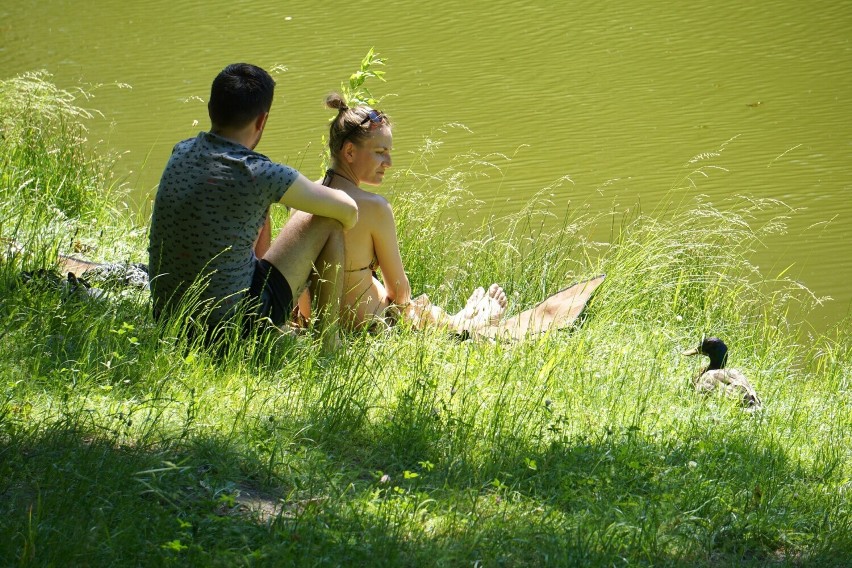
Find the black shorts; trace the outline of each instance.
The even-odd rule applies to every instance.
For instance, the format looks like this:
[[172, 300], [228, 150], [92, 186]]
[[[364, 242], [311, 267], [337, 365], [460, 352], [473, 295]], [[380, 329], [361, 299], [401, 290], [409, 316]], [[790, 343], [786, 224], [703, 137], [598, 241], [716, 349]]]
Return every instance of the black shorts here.
[[247, 293], [247, 299], [257, 305], [255, 314], [261, 318], [268, 318], [274, 325], [283, 325], [290, 319], [292, 310], [294, 306], [292, 288], [286, 279], [276, 267], [264, 259], [256, 259], [252, 283]]

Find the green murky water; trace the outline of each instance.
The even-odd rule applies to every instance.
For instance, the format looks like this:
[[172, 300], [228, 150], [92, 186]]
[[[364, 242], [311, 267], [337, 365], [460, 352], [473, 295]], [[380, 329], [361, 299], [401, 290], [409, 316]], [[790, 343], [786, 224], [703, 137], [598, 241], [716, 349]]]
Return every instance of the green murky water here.
[[[123, 154], [120, 165], [139, 208], [146, 209], [172, 144], [207, 127], [205, 102], [213, 76], [227, 63], [243, 59], [269, 68], [282, 65], [272, 118], [259, 150], [317, 176], [321, 137], [329, 115], [322, 105], [323, 96], [346, 78], [371, 46], [388, 60], [388, 85], [376, 85], [376, 94], [394, 93], [382, 105], [395, 121], [396, 165], [407, 165], [430, 132], [443, 141], [436, 161], [471, 150], [501, 168], [482, 167], [488, 174], [471, 187], [490, 211], [511, 211], [540, 189], [551, 186], [554, 213], [579, 204], [620, 217], [639, 202], [648, 211], [675, 187], [689, 199], [698, 194], [720, 206], [737, 195], [778, 198], [794, 209], [786, 234], [768, 238], [754, 259], [770, 277], [787, 269], [819, 295], [835, 298], [808, 317], [818, 329], [848, 313], [852, 294], [852, 35], [852, 2], [675, 2], [618, 8], [595, 2], [493, 1], [409, 3], [398, 0], [352, 7], [308, 2], [138, 2], [47, 0], [9, 3], [0, 9], [0, 75], [47, 68], [59, 85], [102, 84], [87, 105], [105, 114], [92, 125], [92, 142]], [[691, 189], [680, 183], [689, 172], [706, 163], [721, 166]], [[709, 161], [690, 162], [691, 158], [725, 149]], [[443, 133], [434, 131], [451, 122], [466, 125]]]

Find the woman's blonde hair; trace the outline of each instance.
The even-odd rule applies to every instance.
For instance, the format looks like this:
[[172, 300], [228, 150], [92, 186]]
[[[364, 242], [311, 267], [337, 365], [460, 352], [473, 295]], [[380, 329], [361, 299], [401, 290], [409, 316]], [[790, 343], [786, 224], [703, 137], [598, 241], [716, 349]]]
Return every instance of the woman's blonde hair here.
[[338, 110], [338, 114], [331, 122], [329, 130], [329, 148], [331, 156], [335, 156], [342, 148], [347, 139], [357, 145], [363, 140], [367, 138], [374, 126], [382, 124], [391, 127], [390, 119], [383, 113], [365, 105], [360, 105], [353, 108], [348, 107], [342, 95], [334, 92], [326, 96], [325, 103], [327, 108]]

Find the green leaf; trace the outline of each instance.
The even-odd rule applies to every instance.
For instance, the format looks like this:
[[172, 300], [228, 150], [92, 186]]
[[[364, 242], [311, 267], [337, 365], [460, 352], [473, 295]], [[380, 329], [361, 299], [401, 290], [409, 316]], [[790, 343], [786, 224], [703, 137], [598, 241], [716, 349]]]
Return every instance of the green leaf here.
[[162, 547], [163, 549], [172, 550], [176, 552], [180, 552], [187, 549], [188, 547], [182, 544], [179, 539], [176, 539], [163, 544]]

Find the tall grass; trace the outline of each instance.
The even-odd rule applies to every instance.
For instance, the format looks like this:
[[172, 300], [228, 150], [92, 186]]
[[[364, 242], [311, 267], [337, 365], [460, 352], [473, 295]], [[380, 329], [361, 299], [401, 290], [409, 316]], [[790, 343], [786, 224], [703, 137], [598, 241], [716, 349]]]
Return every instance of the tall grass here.
[[[719, 208], [674, 191], [669, 213], [626, 218], [609, 244], [593, 243], [589, 236], [600, 217], [587, 209], [547, 223], [547, 200], [539, 196], [517, 214], [471, 226], [452, 215], [459, 205], [471, 203], [466, 181], [489, 161], [473, 154], [449, 167], [431, 171], [426, 150], [417, 169], [398, 176], [392, 194], [406, 265], [417, 291], [426, 291], [439, 303], [455, 308], [474, 285], [505, 282], [515, 312], [582, 277], [607, 273], [581, 327], [519, 344], [459, 342], [442, 333], [400, 329], [350, 337], [341, 353], [327, 357], [312, 340], [265, 336], [214, 354], [183, 338], [176, 325], [154, 325], [145, 291], [112, 291], [97, 300], [43, 280], [21, 281], [20, 272], [46, 265], [80, 240], [105, 260], [144, 259], [144, 234], [103, 200], [114, 195], [105, 163], [87, 152], [74, 112], [62, 114], [51, 105], [72, 105], [42, 77], [28, 77], [44, 111], [6, 113], [3, 136], [43, 136], [43, 148], [68, 148], [48, 159], [7, 143], [2, 147], [2, 242], [25, 244], [25, 253], [6, 252], [0, 265], [0, 496], [0, 557], [10, 564], [374, 565], [843, 565], [852, 546], [850, 515], [851, 371], [848, 325], [800, 343], [798, 325], [784, 316], [790, 302], [811, 302], [811, 295], [793, 282], [767, 281], [746, 259], [764, 231], [776, 230], [778, 220], [756, 225], [756, 210], [788, 213], [780, 204], [742, 199]], [[698, 365], [678, 355], [707, 332], [723, 336], [731, 347], [730, 363], [748, 374], [766, 404], [762, 412], [747, 414], [727, 398], [697, 396], [688, 384]], [[3, 106], [18, 108], [5, 81]], [[68, 177], [63, 196], [48, 189]]]

